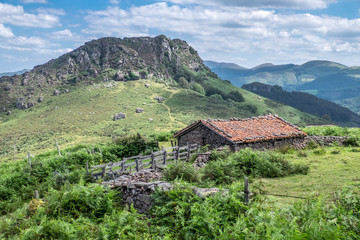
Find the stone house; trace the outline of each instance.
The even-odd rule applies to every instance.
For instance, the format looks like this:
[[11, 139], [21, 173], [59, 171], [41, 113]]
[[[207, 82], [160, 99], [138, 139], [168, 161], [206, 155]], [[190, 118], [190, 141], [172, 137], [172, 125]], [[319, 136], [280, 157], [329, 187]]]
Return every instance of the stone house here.
[[234, 151], [236, 151], [242, 148], [249, 147], [256, 149], [270, 149], [280, 147], [284, 145], [290, 145], [294, 146], [301, 145], [306, 135], [304, 132], [294, 125], [275, 115], [268, 115], [243, 119], [213, 120], [199, 120], [174, 134], [174, 137], [178, 139], [178, 145], [183, 146], [189, 144], [199, 144], [203, 146], [208, 145], [210, 149], [216, 148], [227, 145]]

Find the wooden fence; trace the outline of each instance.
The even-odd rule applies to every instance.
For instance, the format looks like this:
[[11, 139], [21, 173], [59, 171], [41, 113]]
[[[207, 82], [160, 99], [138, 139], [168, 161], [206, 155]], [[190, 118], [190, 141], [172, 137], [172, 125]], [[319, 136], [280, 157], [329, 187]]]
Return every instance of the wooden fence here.
[[[174, 147], [166, 148], [160, 151], [154, 152], [152, 154], [144, 156], [140, 155], [126, 158], [124, 158], [120, 161], [116, 162], [112, 162], [104, 164], [93, 166], [90, 169], [90, 174], [93, 179], [96, 180], [99, 178], [106, 179], [115, 179], [122, 175], [145, 169], [162, 169], [168, 164], [180, 161], [188, 161], [191, 155], [195, 153], [199, 149], [199, 145], [194, 144], [181, 147], [176, 146]], [[88, 165], [87, 170], [88, 172]]]

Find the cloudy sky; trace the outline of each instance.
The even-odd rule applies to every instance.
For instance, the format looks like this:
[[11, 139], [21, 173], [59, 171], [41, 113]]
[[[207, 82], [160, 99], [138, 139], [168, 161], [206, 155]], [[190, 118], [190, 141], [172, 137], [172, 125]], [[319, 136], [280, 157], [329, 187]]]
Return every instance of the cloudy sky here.
[[270, 63], [278, 64], [291, 63], [300, 64], [310, 60], [321, 59], [339, 62], [349, 66], [360, 65], [360, 0], [132, 0], [0, 0], [0, 72], [16, 71], [44, 63], [78, 47], [87, 41], [106, 36], [122, 37], [141, 36], [153, 36], [164, 34], [173, 39], [178, 38], [185, 40], [195, 48], [203, 59], [227, 62], [233, 62], [246, 67], [253, 67], [262, 63]]

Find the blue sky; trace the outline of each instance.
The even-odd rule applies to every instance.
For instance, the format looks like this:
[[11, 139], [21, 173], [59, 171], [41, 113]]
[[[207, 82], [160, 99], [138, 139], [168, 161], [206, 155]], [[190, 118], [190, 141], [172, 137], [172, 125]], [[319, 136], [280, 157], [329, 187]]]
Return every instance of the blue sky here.
[[93, 39], [108, 36], [118, 37], [153, 36], [164, 34], [173, 39], [178, 38], [185, 40], [197, 50], [203, 59], [236, 63], [242, 66], [251, 67], [264, 63], [284, 64], [289, 63], [301, 64], [307, 61], [318, 59], [335, 61], [349, 66], [360, 65], [360, 0], [354, 0], [161, 0], [6, 0], [0, 0], [0, 72], [15, 71], [41, 64], [72, 50]]

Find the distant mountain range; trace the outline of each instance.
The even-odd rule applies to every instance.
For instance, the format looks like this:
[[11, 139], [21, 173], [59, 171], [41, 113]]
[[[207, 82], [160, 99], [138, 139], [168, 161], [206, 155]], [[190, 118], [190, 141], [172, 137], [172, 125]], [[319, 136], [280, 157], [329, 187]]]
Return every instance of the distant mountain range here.
[[231, 81], [235, 85], [240, 87], [245, 84], [256, 82], [272, 85], [278, 85], [289, 91], [300, 91], [310, 93], [322, 98], [335, 102], [358, 113], [360, 112], [360, 67], [348, 67], [339, 63], [328, 61], [322, 61], [318, 60], [305, 63], [301, 65], [290, 64], [280, 65], [274, 65], [269, 63], [263, 64], [253, 68], [245, 68], [232, 63], [221, 63], [210, 61], [203, 62], [222, 79]]
[[30, 69], [25, 69], [18, 71], [14, 72], [10, 72], [0, 73], [0, 77], [4, 76], [8, 76], [19, 75], [24, 73], [30, 71]]
[[284, 90], [278, 85], [273, 86], [257, 82], [248, 84], [244, 84], [242, 88], [262, 96], [288, 105], [298, 109], [305, 112], [327, 119], [331, 120], [344, 125], [351, 126], [360, 126], [360, 116], [347, 108], [336, 104], [327, 100], [322, 99], [315, 96], [311, 94], [303, 92], [288, 92]]

